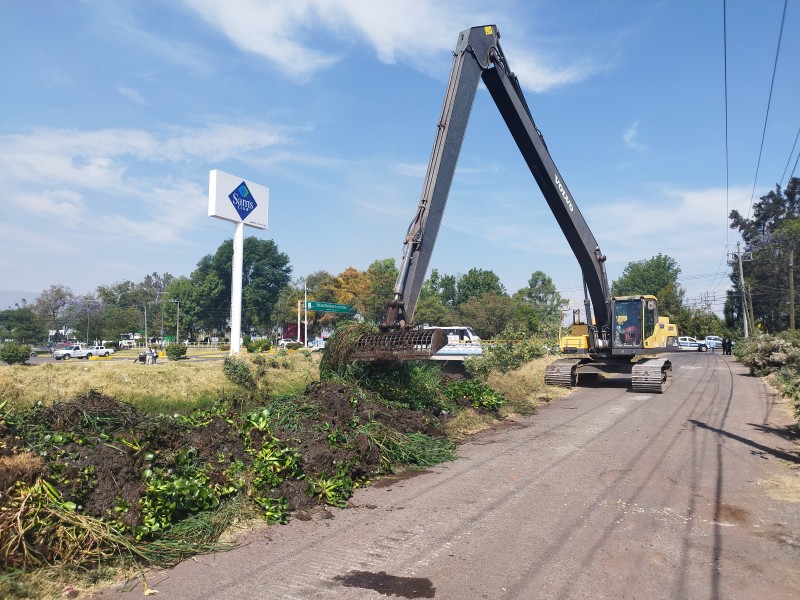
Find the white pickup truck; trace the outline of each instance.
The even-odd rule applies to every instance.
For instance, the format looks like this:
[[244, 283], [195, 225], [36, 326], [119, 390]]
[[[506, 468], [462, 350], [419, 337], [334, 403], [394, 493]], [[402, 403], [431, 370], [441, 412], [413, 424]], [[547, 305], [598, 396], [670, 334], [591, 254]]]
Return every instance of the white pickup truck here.
[[101, 356], [106, 357], [113, 353], [113, 349], [107, 348], [103, 346], [90, 346], [72, 345], [53, 351], [53, 357], [57, 360], [68, 360], [71, 358], [84, 358], [88, 359], [94, 356]]
[[89, 349], [79, 345], [70, 345], [53, 351], [53, 357], [57, 360], [68, 360], [71, 358], [87, 358], [90, 354]]
[[114, 349], [100, 345], [98, 346], [92, 346], [88, 347], [88, 353], [87, 357], [96, 356], [107, 357], [114, 353]]

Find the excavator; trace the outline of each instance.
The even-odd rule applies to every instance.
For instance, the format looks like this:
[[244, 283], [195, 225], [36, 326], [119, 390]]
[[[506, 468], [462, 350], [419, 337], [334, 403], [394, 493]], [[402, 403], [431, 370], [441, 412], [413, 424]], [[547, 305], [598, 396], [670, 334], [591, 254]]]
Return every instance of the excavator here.
[[654, 356], [656, 352], [671, 351], [678, 330], [667, 317], [658, 316], [658, 300], [652, 295], [612, 297], [605, 268], [606, 259], [551, 157], [542, 135], [533, 119], [517, 78], [512, 71], [500, 45], [500, 33], [494, 24], [466, 29], [460, 33], [420, 200], [404, 241], [403, 257], [393, 294], [379, 332], [361, 336], [356, 342], [350, 360], [427, 360], [448, 342], [440, 329], [412, 329], [411, 324], [436, 240], [479, 81], [485, 84], [578, 262], [583, 276], [586, 322], [575, 319], [569, 334], [560, 340], [560, 349], [567, 357], [556, 360], [546, 369], [545, 380], [548, 384], [568, 387], [577, 386], [580, 374], [591, 373], [631, 374], [632, 390], [639, 392], [661, 393], [671, 380], [671, 361]]

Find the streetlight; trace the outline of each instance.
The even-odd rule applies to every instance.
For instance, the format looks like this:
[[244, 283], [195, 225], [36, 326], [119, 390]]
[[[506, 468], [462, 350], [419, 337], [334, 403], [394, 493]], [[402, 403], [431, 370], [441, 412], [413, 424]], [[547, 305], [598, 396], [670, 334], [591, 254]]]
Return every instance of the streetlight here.
[[180, 305], [180, 301], [176, 299], [170, 299], [169, 301], [172, 303], [177, 303], [176, 327], [176, 338], [175, 343], [179, 343], [179, 317]]

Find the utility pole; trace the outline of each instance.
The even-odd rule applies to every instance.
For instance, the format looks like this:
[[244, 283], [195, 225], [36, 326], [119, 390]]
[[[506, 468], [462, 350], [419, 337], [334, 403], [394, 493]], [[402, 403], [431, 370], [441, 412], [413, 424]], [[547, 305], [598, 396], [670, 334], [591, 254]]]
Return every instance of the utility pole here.
[[794, 250], [792, 249], [789, 254], [789, 327], [791, 330], [795, 330], [795, 304], [794, 281], [794, 266], [793, 262], [794, 256]]
[[742, 262], [742, 255], [740, 251], [740, 243], [737, 241], [737, 254], [739, 266], [740, 283], [742, 298], [742, 311], [744, 327], [744, 337], [749, 338], [749, 332], [747, 314], [747, 303]]
[[179, 343], [179, 327], [180, 305], [180, 301], [177, 299], [170, 299], [169, 302], [177, 304], [176, 321], [176, 333], [175, 344]]

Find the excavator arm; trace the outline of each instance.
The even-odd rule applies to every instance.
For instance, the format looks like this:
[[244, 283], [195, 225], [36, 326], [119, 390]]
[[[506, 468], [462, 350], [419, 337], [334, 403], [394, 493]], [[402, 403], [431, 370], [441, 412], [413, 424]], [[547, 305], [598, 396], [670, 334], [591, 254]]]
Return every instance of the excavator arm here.
[[[359, 350], [353, 358], [367, 359], [409, 346], [424, 353], [432, 354], [438, 350], [436, 341], [431, 339], [429, 346], [417, 336], [406, 344], [402, 332], [409, 329], [435, 244], [478, 85], [482, 78], [487, 87], [581, 267], [588, 303], [590, 298], [594, 314], [594, 325], [591, 329], [593, 346], [606, 347], [611, 321], [612, 303], [604, 264], [605, 258], [552, 159], [542, 136], [534, 123], [518, 81], [510, 68], [499, 42], [500, 35], [494, 24], [464, 30], [459, 36], [447, 89], [419, 204], [404, 241], [403, 259], [385, 321], [381, 325], [382, 334], [370, 335], [359, 341]], [[392, 332], [392, 348], [381, 346], [381, 336]]]

